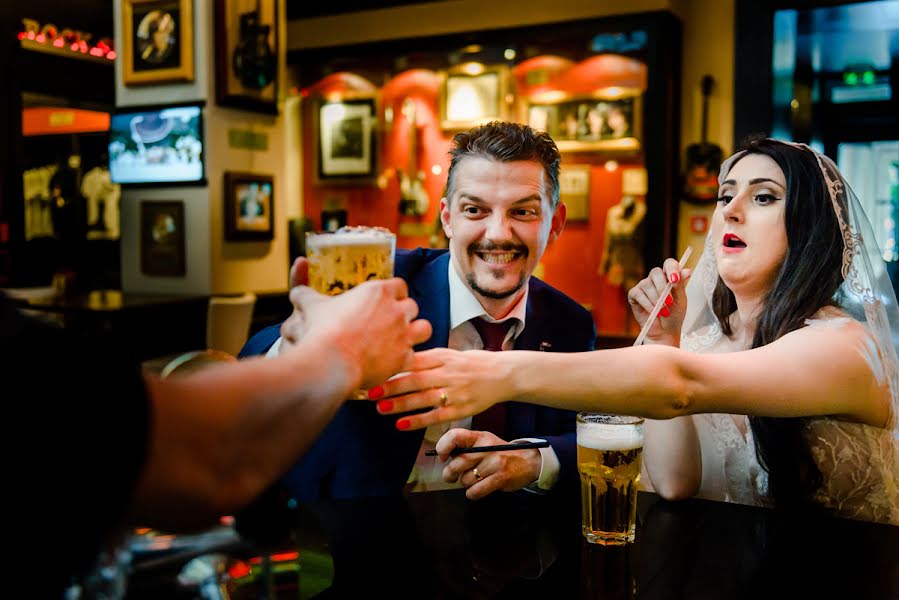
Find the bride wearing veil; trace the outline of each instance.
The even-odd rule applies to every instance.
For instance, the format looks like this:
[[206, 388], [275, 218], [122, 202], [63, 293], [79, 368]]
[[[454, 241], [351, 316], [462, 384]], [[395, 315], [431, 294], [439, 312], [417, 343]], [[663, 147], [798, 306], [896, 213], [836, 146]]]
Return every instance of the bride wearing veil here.
[[[813, 504], [842, 517], [899, 524], [899, 387], [896, 346], [899, 337], [899, 308], [872, 232], [859, 203], [832, 161], [803, 145], [766, 139], [753, 141], [721, 166], [718, 203], [703, 255], [691, 275], [671, 259], [632, 289], [629, 298], [637, 320], [645, 320], [667, 281], [677, 282], [663, 317], [651, 328], [646, 346], [577, 354], [508, 351], [495, 353], [438, 349], [417, 354], [413, 373], [370, 391], [381, 413], [393, 414], [426, 408], [431, 410], [399, 418], [399, 429], [414, 429], [480, 412], [498, 402], [514, 400], [576, 410], [638, 415], [648, 418], [644, 455], [648, 477], [661, 496], [676, 498], [694, 495], [739, 503], [780, 506]], [[489, 463], [482, 454], [477, 456], [480, 478], [469, 478], [472, 486], [491, 486]], [[436, 446], [444, 460], [452, 449], [449, 442]]]

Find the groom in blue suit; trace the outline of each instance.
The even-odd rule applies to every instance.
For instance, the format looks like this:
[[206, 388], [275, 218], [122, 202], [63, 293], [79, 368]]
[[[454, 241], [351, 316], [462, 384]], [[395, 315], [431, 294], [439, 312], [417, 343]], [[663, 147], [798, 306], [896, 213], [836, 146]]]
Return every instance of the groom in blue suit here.
[[[415, 349], [446, 347], [458, 349], [521, 350], [572, 352], [592, 350], [596, 336], [591, 314], [568, 297], [531, 275], [547, 246], [557, 238], [565, 223], [565, 206], [559, 202], [558, 169], [561, 156], [550, 137], [520, 124], [492, 123], [455, 136], [445, 198], [440, 201], [441, 217], [451, 250], [397, 250], [395, 274], [408, 282], [410, 296], [419, 304], [420, 316], [432, 324], [433, 337]], [[437, 489], [450, 483], [468, 488], [467, 495], [474, 500], [498, 490], [512, 491], [524, 488], [538, 492], [577, 485], [574, 413], [522, 403], [508, 403], [498, 411], [494, 408], [449, 430], [405, 431], [396, 428], [394, 419], [378, 415], [372, 402], [347, 401], [310, 450], [282, 479], [293, 495], [301, 500], [399, 494], [408, 481], [417, 490]], [[550, 448], [462, 455], [443, 465], [423, 456], [443, 434], [458, 446], [504, 444], [516, 440], [548, 440]], [[274, 326], [260, 331], [244, 346], [241, 357], [278, 351], [276, 344], [291, 343], [291, 328]]]

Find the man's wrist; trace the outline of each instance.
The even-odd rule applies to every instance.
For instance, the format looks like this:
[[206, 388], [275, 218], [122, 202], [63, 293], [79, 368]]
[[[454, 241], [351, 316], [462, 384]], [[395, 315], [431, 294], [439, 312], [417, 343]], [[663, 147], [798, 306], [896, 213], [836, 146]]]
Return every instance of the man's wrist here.
[[[543, 493], [550, 491], [555, 485], [558, 479], [561, 467], [557, 454], [551, 446], [546, 448], [541, 448], [537, 450], [540, 454], [540, 465], [536, 479], [524, 488], [529, 491]], [[519, 438], [509, 443], [528, 442], [539, 442], [545, 440], [538, 438]]]

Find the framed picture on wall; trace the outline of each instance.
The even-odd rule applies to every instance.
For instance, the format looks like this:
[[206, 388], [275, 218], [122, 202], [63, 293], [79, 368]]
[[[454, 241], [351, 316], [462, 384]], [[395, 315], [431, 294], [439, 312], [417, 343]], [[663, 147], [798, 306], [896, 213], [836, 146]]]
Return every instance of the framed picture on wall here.
[[373, 180], [376, 172], [376, 159], [375, 136], [377, 120], [375, 99], [369, 98], [361, 98], [338, 101], [325, 101], [319, 105], [317, 117], [318, 127], [318, 167], [317, 174], [320, 181], [331, 183], [345, 182], [354, 183], [368, 182]]
[[140, 254], [141, 272], [150, 276], [183, 277], [186, 273], [184, 203], [181, 201], [142, 201], [140, 213], [141, 250]]
[[560, 201], [566, 203], [566, 221], [589, 221], [590, 195], [590, 165], [583, 165], [561, 165], [559, 172]]
[[272, 175], [231, 172], [226, 172], [224, 176], [224, 207], [225, 237], [226, 241], [256, 241], [273, 239], [274, 227], [274, 179]]
[[626, 97], [577, 99], [551, 104], [530, 103], [527, 108], [527, 119], [531, 126], [548, 132], [553, 138], [561, 151], [588, 151], [631, 152], [638, 151], [641, 146], [641, 96], [635, 95]]
[[508, 70], [505, 66], [486, 67], [479, 63], [465, 63], [444, 73], [440, 97], [440, 116], [442, 129], [450, 131], [464, 130], [494, 120], [504, 120], [507, 114], [506, 90], [507, 92]]
[[272, 114], [278, 114], [278, 5], [276, 0], [215, 0], [214, 9], [216, 68], [216, 102], [221, 105]]
[[134, 85], [192, 81], [194, 76], [193, 4], [193, 0], [122, 0], [122, 76], [124, 85]]

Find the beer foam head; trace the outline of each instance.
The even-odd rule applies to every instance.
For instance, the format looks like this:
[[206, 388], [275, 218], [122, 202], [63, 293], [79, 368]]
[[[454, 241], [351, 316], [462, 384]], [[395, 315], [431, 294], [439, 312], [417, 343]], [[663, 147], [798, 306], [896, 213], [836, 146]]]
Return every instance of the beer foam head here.
[[636, 449], [643, 446], [643, 436], [642, 427], [601, 423], [577, 423], [577, 445], [587, 448], [604, 451], [623, 451]]
[[345, 226], [332, 233], [310, 234], [307, 238], [307, 245], [321, 248], [339, 246], [392, 244], [396, 236], [386, 228], [378, 227], [355, 227]]

